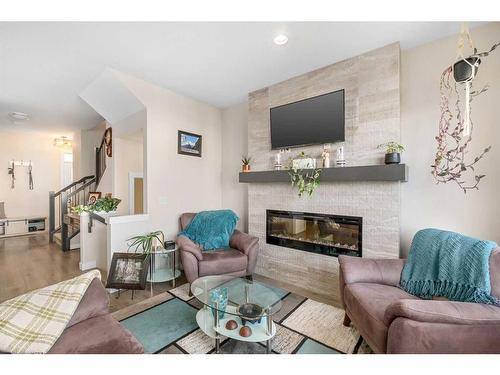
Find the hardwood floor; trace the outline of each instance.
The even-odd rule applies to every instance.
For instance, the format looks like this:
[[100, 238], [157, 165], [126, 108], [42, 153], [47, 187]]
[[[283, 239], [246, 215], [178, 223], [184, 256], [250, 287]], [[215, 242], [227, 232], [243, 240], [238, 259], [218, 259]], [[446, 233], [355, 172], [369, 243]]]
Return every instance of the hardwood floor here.
[[48, 235], [44, 234], [6, 238], [0, 240], [0, 302], [4, 301], [29, 291], [50, 285], [76, 276], [82, 273], [79, 269], [79, 250], [74, 250], [64, 253], [61, 250], [56, 244], [49, 244]]
[[[8, 238], [0, 240], [0, 303], [29, 291], [47, 286], [76, 276], [83, 273], [79, 269], [79, 250], [73, 250], [63, 253], [57, 244], [50, 244], [46, 234]], [[110, 294], [110, 311], [113, 312], [155, 297], [152, 301], [164, 298], [165, 292], [172, 288], [172, 282], [154, 283], [152, 295], [148, 284], [146, 291], [135, 291], [133, 300], [131, 291], [122, 291], [118, 299], [116, 293]], [[296, 286], [287, 284], [259, 275], [255, 275], [255, 279], [296, 293], [305, 297], [336, 306], [341, 305], [334, 298], [328, 299]], [[186, 277], [182, 274], [176, 281], [177, 286], [187, 282]], [[103, 283], [105, 283], [107, 272], [101, 269]]]
[[[0, 303], [24, 293], [75, 277], [83, 273], [79, 268], [79, 250], [73, 250], [63, 253], [57, 244], [50, 244], [46, 233], [37, 235], [6, 238], [0, 240]], [[110, 311], [113, 312], [148, 299], [152, 297], [148, 283], [147, 291], [135, 291], [133, 300], [131, 291], [122, 291], [118, 299], [116, 293], [110, 294]], [[153, 296], [160, 295], [173, 287], [171, 282], [155, 283], [153, 287]], [[177, 286], [187, 282], [183, 274], [176, 280]], [[103, 283], [105, 283], [107, 272], [101, 269]]]

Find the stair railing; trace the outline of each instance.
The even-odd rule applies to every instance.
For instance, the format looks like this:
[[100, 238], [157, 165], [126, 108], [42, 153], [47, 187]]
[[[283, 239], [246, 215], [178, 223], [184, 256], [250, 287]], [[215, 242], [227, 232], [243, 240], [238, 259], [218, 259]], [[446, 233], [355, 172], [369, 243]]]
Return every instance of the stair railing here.
[[96, 186], [98, 185], [106, 169], [106, 149], [105, 140], [103, 136], [100, 146], [96, 148], [96, 158], [95, 156], [96, 164]]
[[61, 233], [61, 242], [62, 250], [65, 251], [69, 250], [70, 246], [70, 240], [75, 234], [68, 234], [68, 219], [66, 215], [70, 212], [71, 208], [81, 204], [87, 204], [89, 193], [94, 190], [95, 190], [96, 182], [95, 176], [86, 176], [56, 192], [49, 192], [49, 241], [54, 243], [54, 235], [59, 232]]

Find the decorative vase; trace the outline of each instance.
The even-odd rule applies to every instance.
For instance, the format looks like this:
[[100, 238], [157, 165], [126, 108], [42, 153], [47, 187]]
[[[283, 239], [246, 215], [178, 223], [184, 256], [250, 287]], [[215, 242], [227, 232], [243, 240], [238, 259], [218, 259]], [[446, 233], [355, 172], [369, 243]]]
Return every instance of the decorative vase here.
[[242, 165], [242, 172], [249, 172], [250, 170], [250, 165]]
[[401, 161], [400, 157], [400, 153], [386, 153], [385, 156], [385, 164], [399, 164]]
[[[220, 320], [224, 317], [226, 308], [227, 307], [228, 297], [228, 289], [226, 288], [219, 288], [212, 290], [209, 295], [211, 305], [215, 305], [216, 301], [218, 304], [218, 314]], [[212, 308], [212, 313], [214, 317], [217, 312], [216, 308]]]

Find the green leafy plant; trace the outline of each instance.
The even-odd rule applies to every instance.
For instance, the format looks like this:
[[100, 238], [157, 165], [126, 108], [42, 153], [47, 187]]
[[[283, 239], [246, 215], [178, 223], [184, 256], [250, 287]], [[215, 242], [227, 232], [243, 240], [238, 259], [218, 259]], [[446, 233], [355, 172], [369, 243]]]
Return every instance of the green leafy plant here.
[[71, 212], [75, 214], [80, 214], [83, 212], [104, 212], [108, 213], [116, 210], [121, 200], [117, 198], [106, 197], [98, 199], [95, 203], [88, 205], [81, 205], [75, 206], [71, 208]]
[[404, 146], [396, 142], [392, 141], [390, 142], [384, 143], [377, 146], [377, 148], [386, 150], [386, 154], [393, 153], [402, 153], [400, 152], [404, 151]]
[[111, 197], [104, 197], [106, 198], [101, 198], [97, 200], [96, 201], [92, 206], [92, 211], [99, 212], [99, 211], [103, 211], [107, 213], [116, 210], [118, 206], [121, 201], [120, 199]]
[[135, 253], [140, 252], [140, 253], [149, 254], [153, 252], [153, 244], [156, 239], [160, 243], [160, 247], [164, 245], [164, 233], [161, 231], [156, 231], [141, 235], [135, 236], [128, 239], [128, 251], [133, 248]]
[[249, 165], [251, 161], [251, 157], [242, 157], [242, 164], [245, 165]]
[[71, 206], [71, 211], [72, 213], [80, 215], [83, 212], [89, 212], [90, 210], [90, 206], [84, 205], [80, 205], [72, 207]]
[[[293, 167], [293, 159], [291, 159], [289, 165], [289, 169], [288, 173], [291, 179], [292, 187], [297, 187], [298, 196], [301, 197], [305, 193], [311, 197], [317, 187], [318, 188], [321, 171], [320, 169], [301, 169]], [[307, 156], [304, 151], [298, 154], [298, 158], [306, 158]]]

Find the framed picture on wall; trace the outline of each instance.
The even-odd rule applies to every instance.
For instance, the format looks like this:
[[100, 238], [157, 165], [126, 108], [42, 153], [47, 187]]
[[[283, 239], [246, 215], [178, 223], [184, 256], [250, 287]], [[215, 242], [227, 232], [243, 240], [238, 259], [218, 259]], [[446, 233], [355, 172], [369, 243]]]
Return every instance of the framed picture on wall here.
[[137, 290], [144, 290], [146, 286], [146, 280], [148, 272], [150, 259], [150, 254], [122, 253], [113, 253], [112, 263], [109, 272], [109, 276], [106, 284], [106, 288], [126, 289]]
[[187, 132], [179, 130], [178, 133], [178, 154], [180, 154], [201, 157], [202, 155], [202, 136], [197, 134]]

